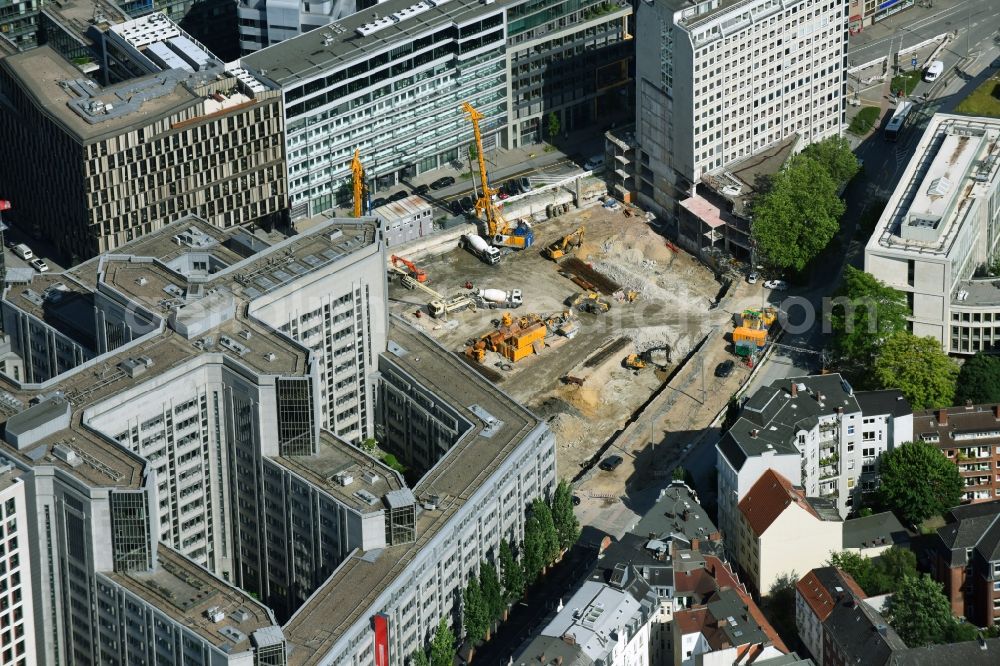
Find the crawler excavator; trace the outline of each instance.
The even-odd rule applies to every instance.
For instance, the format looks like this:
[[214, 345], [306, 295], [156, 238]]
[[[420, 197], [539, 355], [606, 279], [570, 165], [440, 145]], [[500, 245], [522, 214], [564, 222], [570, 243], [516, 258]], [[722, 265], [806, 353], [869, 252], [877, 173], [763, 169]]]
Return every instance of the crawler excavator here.
[[547, 247], [543, 251], [543, 256], [556, 262], [571, 251], [576, 250], [582, 245], [585, 233], [585, 227], [581, 226], [576, 231], [564, 236]]

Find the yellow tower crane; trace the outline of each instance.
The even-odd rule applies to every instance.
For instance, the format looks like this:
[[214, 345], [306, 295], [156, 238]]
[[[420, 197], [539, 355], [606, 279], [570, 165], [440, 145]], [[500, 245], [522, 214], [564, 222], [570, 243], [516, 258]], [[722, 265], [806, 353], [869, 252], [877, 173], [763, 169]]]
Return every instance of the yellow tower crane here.
[[516, 226], [510, 225], [495, 205], [492, 197], [499, 191], [489, 186], [480, 127], [479, 122], [485, 117], [468, 102], [463, 102], [462, 108], [472, 122], [480, 172], [481, 194], [475, 204], [477, 215], [485, 216], [488, 238], [490, 244], [525, 249], [533, 244], [534, 236], [530, 226], [521, 222]]
[[351, 163], [351, 167], [353, 182], [353, 209], [354, 217], [359, 218], [363, 215], [363, 198], [365, 189], [364, 182], [364, 170], [361, 163], [358, 150], [356, 150]]

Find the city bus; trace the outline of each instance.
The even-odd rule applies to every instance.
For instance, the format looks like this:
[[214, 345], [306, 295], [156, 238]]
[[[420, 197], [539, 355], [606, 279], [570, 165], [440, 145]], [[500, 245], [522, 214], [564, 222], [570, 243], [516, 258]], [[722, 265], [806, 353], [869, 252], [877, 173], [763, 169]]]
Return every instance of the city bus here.
[[913, 102], [907, 101], [900, 103], [889, 121], [884, 130], [885, 139], [889, 141], [896, 141], [914, 107]]

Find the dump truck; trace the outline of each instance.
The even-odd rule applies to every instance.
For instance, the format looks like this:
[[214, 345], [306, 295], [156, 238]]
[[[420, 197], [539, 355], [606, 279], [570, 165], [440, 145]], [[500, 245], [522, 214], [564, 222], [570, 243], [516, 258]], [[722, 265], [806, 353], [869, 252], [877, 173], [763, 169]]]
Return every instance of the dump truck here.
[[492, 246], [484, 239], [477, 235], [467, 234], [461, 236], [460, 243], [461, 247], [468, 250], [486, 263], [492, 265], [499, 263], [501, 257], [501, 253], [497, 248]]

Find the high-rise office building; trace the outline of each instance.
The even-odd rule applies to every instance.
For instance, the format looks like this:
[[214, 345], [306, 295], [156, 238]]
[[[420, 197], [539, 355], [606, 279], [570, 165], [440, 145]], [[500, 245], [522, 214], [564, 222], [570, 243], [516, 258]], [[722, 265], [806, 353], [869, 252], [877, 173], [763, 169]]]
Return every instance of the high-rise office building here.
[[[223, 228], [255, 221], [281, 222], [286, 201], [281, 93], [239, 69], [227, 68], [160, 13], [111, 27], [109, 68], [130, 66], [133, 78], [104, 88], [47, 45], [0, 60], [0, 89], [13, 107], [0, 116], [0, 130], [9, 153], [0, 169], [8, 198], [17, 202], [9, 220], [27, 234], [48, 239], [69, 263], [112, 249], [187, 214], [196, 214]], [[45, 183], [49, 196], [39, 196], [38, 183]]]
[[847, 60], [847, 0], [802, 0], [783, 2], [776, 0], [640, 0], [637, 13], [636, 102], [636, 189], [640, 203], [673, 220], [676, 204], [694, 193], [694, 188], [706, 174], [725, 173], [726, 166], [797, 134], [798, 148], [840, 133], [844, 118]]
[[38, 662], [36, 654], [36, 639], [32, 581], [33, 561], [29, 553], [31, 533], [22, 471], [7, 462], [0, 465], [0, 663], [4, 666], [29, 666]]

